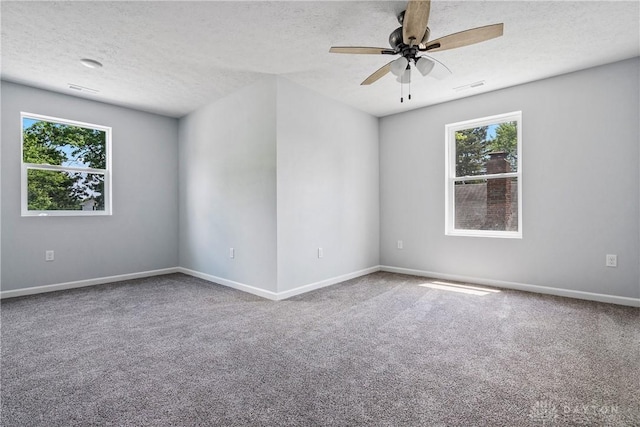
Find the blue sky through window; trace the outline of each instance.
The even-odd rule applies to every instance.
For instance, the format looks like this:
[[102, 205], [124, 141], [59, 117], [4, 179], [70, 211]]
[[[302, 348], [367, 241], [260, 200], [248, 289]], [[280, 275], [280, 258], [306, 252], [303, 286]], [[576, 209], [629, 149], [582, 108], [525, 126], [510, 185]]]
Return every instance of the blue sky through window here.
[[487, 131], [487, 140], [493, 140], [496, 136], [496, 131], [499, 125], [500, 124], [491, 124], [493, 125], [489, 125]]

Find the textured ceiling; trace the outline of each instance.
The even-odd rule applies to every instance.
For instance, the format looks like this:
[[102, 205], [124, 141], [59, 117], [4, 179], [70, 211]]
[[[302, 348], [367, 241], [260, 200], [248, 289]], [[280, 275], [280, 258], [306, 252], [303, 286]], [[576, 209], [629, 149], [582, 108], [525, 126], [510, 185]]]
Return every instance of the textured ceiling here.
[[[453, 72], [444, 80], [415, 76], [411, 85], [412, 100], [400, 104], [400, 86], [390, 74], [370, 86], [359, 86], [362, 80], [394, 57], [386, 56], [329, 54], [331, 45], [375, 46], [388, 47], [388, 34], [398, 26], [396, 15], [405, 8], [406, 2], [370, 1], [366, 2], [266, 1], [254, 2], [188, 1], [63, 2], [1, 1], [1, 70], [3, 79], [176, 117], [181, 116], [259, 79], [265, 74], [276, 74], [373, 115], [382, 116], [637, 56], [640, 51], [640, 13], [638, 1], [513, 1], [443, 1], [433, 0], [430, 19], [431, 39], [475, 27], [504, 22], [504, 37], [479, 44], [431, 54]], [[89, 69], [80, 64], [80, 58], [92, 58], [105, 64], [101, 69]], [[96, 94], [78, 93], [68, 88], [69, 83], [98, 90]], [[454, 89], [482, 80], [485, 86], [464, 91]]]

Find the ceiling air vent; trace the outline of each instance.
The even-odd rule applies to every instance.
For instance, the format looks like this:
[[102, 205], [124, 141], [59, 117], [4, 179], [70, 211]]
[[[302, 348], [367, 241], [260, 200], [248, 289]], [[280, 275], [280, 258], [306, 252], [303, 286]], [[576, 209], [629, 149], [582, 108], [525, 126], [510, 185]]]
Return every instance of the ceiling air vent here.
[[485, 85], [485, 81], [483, 80], [484, 81], [480, 81], [461, 86], [454, 88], [454, 91], [459, 92], [460, 92], [477, 88]]
[[69, 83], [68, 85], [69, 89], [79, 92], [94, 94], [99, 93], [99, 90], [81, 86], [79, 85]]

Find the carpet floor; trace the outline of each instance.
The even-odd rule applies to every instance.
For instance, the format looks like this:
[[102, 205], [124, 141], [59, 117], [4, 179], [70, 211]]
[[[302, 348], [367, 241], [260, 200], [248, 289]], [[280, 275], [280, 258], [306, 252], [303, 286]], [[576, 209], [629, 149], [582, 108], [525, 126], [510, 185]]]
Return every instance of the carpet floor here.
[[179, 273], [163, 276], [4, 300], [1, 304], [1, 426], [360, 426], [640, 426], [640, 309], [508, 290], [454, 286], [423, 278], [379, 272], [276, 303]]

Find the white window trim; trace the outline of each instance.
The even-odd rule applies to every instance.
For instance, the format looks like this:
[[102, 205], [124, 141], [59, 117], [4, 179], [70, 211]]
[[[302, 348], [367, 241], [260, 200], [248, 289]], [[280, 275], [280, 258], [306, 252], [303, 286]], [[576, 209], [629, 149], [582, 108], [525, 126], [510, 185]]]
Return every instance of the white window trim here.
[[[452, 236], [506, 238], [522, 239], [523, 235], [522, 188], [522, 111], [507, 113], [449, 124], [445, 125], [445, 235]], [[518, 231], [478, 230], [455, 229], [455, 209], [454, 182], [464, 180], [464, 178], [455, 176], [456, 171], [455, 134], [458, 131], [471, 128], [491, 125], [512, 121], [517, 122], [517, 136], [518, 140], [517, 149], [517, 172], [473, 176], [473, 179], [482, 179], [504, 177], [517, 177], [518, 199]]]
[[[112, 215], [111, 155], [111, 148], [112, 128], [106, 126], [76, 121], [49, 116], [24, 112], [20, 112], [20, 150], [21, 172], [21, 216], [26, 217], [61, 216], [105, 216]], [[84, 168], [72, 167], [44, 164], [25, 163], [23, 151], [24, 147], [23, 122], [25, 118], [57, 123], [97, 130], [104, 131], [106, 136], [106, 169]], [[101, 211], [63, 210], [28, 210], [28, 196], [27, 173], [29, 169], [64, 171], [90, 173], [95, 173], [104, 175], [104, 187], [105, 209]]]

